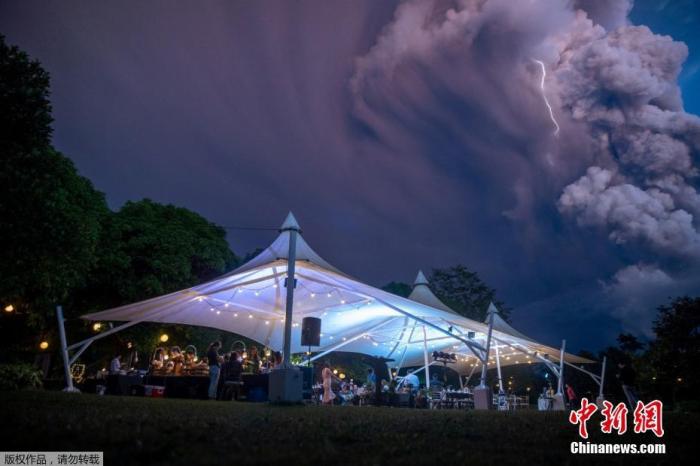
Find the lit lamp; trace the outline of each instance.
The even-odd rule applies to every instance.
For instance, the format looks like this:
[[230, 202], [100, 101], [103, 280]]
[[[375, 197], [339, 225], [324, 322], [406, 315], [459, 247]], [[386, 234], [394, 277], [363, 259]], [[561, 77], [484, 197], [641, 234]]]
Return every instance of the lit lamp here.
[[334, 369], [333, 372], [334, 375], [338, 375], [338, 370], [336, 369]]
[[162, 334], [159, 339], [160, 339], [160, 341], [164, 343], [168, 341], [169, 337], [167, 334]]
[[92, 325], [93, 331], [98, 332], [101, 330], [102, 326], [103, 325], [99, 322], [97, 322]]
[[339, 376], [340, 379], [345, 379], [346, 375], [344, 373], [340, 373]]
[[14, 311], [14, 306], [11, 304], [8, 305], [4, 307], [4, 309], [5, 312], [10, 313]]
[[39, 346], [41, 350], [45, 350], [49, 347], [49, 343], [46, 341], [41, 341], [39, 345]]

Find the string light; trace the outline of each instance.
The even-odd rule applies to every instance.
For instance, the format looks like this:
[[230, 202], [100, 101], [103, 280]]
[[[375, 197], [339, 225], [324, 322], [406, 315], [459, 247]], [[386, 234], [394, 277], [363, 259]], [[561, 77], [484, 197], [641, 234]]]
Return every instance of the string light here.
[[40, 349], [45, 350], [49, 347], [49, 343], [46, 341], [41, 341], [39, 345]]
[[92, 327], [93, 331], [98, 332], [101, 330], [102, 326], [103, 325], [99, 322], [95, 322]]
[[160, 341], [164, 343], [168, 341], [169, 337], [167, 334], [162, 334], [159, 339]]
[[10, 305], [5, 306], [4, 311], [8, 313], [10, 313], [14, 311], [14, 306], [12, 304], [8, 304]]

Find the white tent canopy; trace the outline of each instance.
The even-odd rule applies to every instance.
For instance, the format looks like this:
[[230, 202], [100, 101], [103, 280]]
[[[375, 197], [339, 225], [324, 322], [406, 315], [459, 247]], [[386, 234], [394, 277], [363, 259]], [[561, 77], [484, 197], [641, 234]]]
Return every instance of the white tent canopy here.
[[[437, 350], [458, 354], [459, 361], [454, 368], [461, 373], [466, 373], [486, 358], [486, 339], [488, 325], [468, 319], [453, 312], [432, 294], [421, 272], [409, 300], [363, 283], [341, 272], [321, 258], [299, 234], [296, 239], [296, 263], [291, 352], [306, 351], [300, 344], [301, 322], [305, 316], [322, 318], [321, 344], [318, 357], [331, 351], [346, 351], [393, 359], [393, 364], [405, 367], [425, 364], [427, 352]], [[81, 316], [90, 321], [155, 322], [204, 326], [235, 333], [259, 342], [275, 350], [283, 350], [287, 264], [291, 228], [299, 228], [291, 212], [275, 241], [251, 261], [231, 272], [201, 285], [133, 304]], [[494, 319], [492, 347], [500, 344], [502, 365], [536, 362], [545, 358], [559, 359], [559, 350], [539, 344], [512, 329], [505, 321]], [[573, 364], [593, 362], [567, 353], [564, 361]], [[77, 348], [82, 342], [69, 348]]]

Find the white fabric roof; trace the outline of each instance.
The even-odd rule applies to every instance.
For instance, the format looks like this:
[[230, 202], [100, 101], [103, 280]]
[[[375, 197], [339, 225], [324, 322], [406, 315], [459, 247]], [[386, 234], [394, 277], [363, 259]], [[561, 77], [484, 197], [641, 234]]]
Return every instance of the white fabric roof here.
[[[322, 259], [298, 234], [296, 244], [296, 271], [297, 285], [294, 295], [294, 313], [292, 333], [292, 353], [306, 350], [300, 344], [300, 324], [303, 317], [312, 316], [322, 318], [321, 352], [342, 344], [337, 350], [361, 353], [394, 359], [394, 365], [411, 366], [424, 365], [424, 333], [428, 351], [440, 350], [458, 353], [460, 361], [454, 369], [467, 374], [478, 361], [465, 342], [477, 347], [485, 347], [487, 325], [456, 314], [439, 301], [426, 286], [417, 286], [408, 300], [363, 283], [342, 273]], [[282, 350], [286, 292], [284, 284], [286, 274], [290, 232], [288, 228], [298, 226], [291, 212], [275, 241], [255, 258], [232, 272], [197, 286], [148, 300], [82, 316], [91, 321], [141, 321], [184, 324], [211, 327], [245, 336], [277, 350]], [[560, 351], [537, 343], [501, 325], [493, 331], [494, 343], [501, 345], [502, 365], [536, 362], [532, 353], [548, 354], [557, 360]], [[572, 363], [592, 362], [572, 355], [566, 355], [566, 360]], [[526, 356], [512, 347], [531, 353]], [[474, 332], [473, 338], [468, 338], [468, 332]]]

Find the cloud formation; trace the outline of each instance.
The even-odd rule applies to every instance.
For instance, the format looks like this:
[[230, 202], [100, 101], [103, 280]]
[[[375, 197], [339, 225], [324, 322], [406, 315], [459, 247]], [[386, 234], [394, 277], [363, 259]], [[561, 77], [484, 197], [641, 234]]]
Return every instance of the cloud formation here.
[[[477, 165], [483, 178], [503, 186], [512, 186], [512, 197], [489, 196], [484, 202], [527, 230], [541, 230], [541, 210], [554, 203], [565, 221], [572, 219], [582, 228], [596, 227], [637, 263], [627, 265], [614, 274], [605, 289], [634, 294], [633, 281], [643, 285], [646, 292], [660, 296], [675, 280], [685, 280], [681, 273], [644, 266], [643, 258], [685, 265], [685, 273], [700, 269], [700, 196], [696, 190], [700, 149], [700, 119], [684, 112], [677, 80], [688, 51], [684, 44], [652, 32], [645, 26], [631, 26], [626, 19], [631, 2], [576, 1], [513, 2], [498, 0], [466, 0], [455, 2], [407, 2], [398, 7], [394, 17], [367, 54], [358, 59], [351, 83], [355, 117], [370, 130], [377, 144], [402, 153], [424, 153], [435, 159], [436, 146], [446, 145], [454, 166]], [[563, 127], [559, 138], [554, 138], [543, 103], [536, 99], [538, 69], [531, 64], [540, 59], [547, 67], [546, 95]], [[622, 322], [636, 319], [628, 313], [615, 313]], [[472, 118], [455, 121], [456, 108]], [[430, 148], [422, 144], [429, 133]]]

